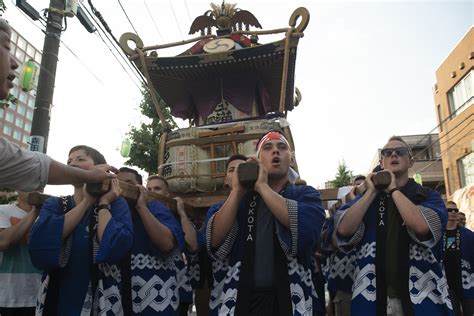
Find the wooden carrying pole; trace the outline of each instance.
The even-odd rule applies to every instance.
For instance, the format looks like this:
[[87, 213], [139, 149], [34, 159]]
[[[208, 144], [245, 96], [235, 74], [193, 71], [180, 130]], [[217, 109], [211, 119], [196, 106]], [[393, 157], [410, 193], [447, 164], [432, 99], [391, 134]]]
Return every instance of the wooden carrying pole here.
[[[138, 186], [119, 181], [120, 188], [122, 189], [121, 196], [129, 200], [136, 201], [140, 194]], [[172, 198], [163, 195], [148, 191], [148, 200], [150, 201], [157, 200], [163, 203], [167, 207], [175, 213], [177, 213], [177, 201]], [[87, 191], [91, 194], [95, 196], [99, 196], [103, 194], [109, 190], [110, 186], [110, 178], [101, 183], [95, 184], [87, 184]], [[39, 207], [43, 204], [45, 200], [52, 196], [38, 192], [32, 192], [28, 194], [28, 203], [35, 206]], [[192, 215], [193, 207], [188, 204], [184, 203], [184, 209], [188, 215]]]

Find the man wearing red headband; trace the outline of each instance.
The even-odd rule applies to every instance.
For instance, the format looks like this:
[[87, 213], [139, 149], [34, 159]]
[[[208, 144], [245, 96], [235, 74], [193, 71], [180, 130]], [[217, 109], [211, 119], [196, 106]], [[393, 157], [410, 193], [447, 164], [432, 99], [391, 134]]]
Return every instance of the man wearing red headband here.
[[324, 214], [319, 194], [315, 189], [309, 186], [295, 186], [290, 183], [288, 174], [293, 161], [289, 143], [280, 132], [272, 131], [264, 135], [257, 144], [257, 157], [248, 160], [258, 164], [259, 168], [258, 178], [252, 190], [247, 191], [241, 185], [237, 177], [233, 178], [232, 188], [227, 199], [220, 209], [207, 221], [205, 228], [206, 245], [210, 256], [215, 260], [228, 260], [229, 268], [220, 297], [221, 303], [218, 315], [313, 315], [313, 309], [317, 309], [317, 299], [311, 277], [311, 254], [316, 244], [324, 219]]

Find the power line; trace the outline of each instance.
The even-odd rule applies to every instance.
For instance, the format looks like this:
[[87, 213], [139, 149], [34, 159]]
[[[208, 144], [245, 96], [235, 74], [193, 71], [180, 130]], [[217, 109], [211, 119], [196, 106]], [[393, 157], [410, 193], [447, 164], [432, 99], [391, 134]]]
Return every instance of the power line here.
[[[449, 136], [451, 132], [455, 132], [454, 131], [458, 126], [462, 124], [470, 118], [474, 114], [470, 114], [469, 116], [465, 118], [456, 125], [453, 127], [443, 135], [437, 139], [439, 141], [447, 136]], [[436, 142], [433, 142], [429, 145], [412, 157], [414, 159], [416, 158], [429, 149], [436, 145]], [[421, 141], [420, 141], [416, 144], [409, 147], [414, 148], [416, 145], [421, 143]], [[421, 139], [423, 139], [430, 135], [432, 133], [430, 132]], [[457, 134], [454, 136], [451, 137], [455, 137]]]
[[[469, 123], [470, 123], [474, 122], [474, 119], [472, 120], [462, 128], [454, 135], [452, 135], [452, 138], [455, 138], [457, 136], [468, 127], [470, 127]], [[446, 141], [440, 143], [440, 145], [447, 143], [450, 140], [449, 139], [445, 140]], [[471, 132], [471, 131], [472, 130], [468, 131]], [[454, 131], [453, 129], [452, 131]]]
[[[94, 14], [95, 14], [109, 34], [112, 38], [116, 45], [121, 48], [120, 44], [117, 40], [113, 34], [111, 29], [108, 26], [105, 20], [102, 16], [100, 12], [96, 10], [92, 3], [92, 0], [88, 0], [88, 2]], [[124, 57], [124, 51], [120, 49], [119, 55], [126, 60], [127, 64], [130, 67], [134, 66], [133, 67], [139, 75], [141, 79], [141, 82], [144, 88], [150, 93], [152, 93], [152, 91], [148, 86], [147, 82], [143, 77], [142, 73], [140, 72], [135, 64], [130, 62], [129, 58]], [[118, 50], [116, 46], [112, 42], [112, 46], [117, 50]], [[93, 20], [96, 24], [97, 22], [94, 17], [92, 17]], [[107, 34], [105, 34], [109, 41], [111, 41]], [[98, 25], [101, 30], [105, 33], [102, 28]], [[147, 65], [143, 65], [144, 68]], [[140, 88], [138, 90], [142, 91]]]
[[128, 21], [133, 29], [136, 35], [137, 34], [138, 36], [138, 33], [131, 21], [126, 11], [121, 3], [121, 2], [122, 1], [118, 0], [118, 2]]
[[[80, 63], [99, 83], [103, 84], [103, 83], [93, 71], [87, 66], [71, 48], [60, 38], [60, 41], [66, 48]], [[18, 10], [25, 16], [26, 20], [30, 23], [35, 27], [40, 30], [43, 34], [47, 34], [45, 30], [41, 28], [32, 21], [31, 20], [22, 10], [17, 7]], [[43, 67], [39, 64], [40, 69], [49, 73], [49, 75], [55, 78], [55, 73], [54, 75], [48, 70]], [[40, 49], [39, 52], [43, 53]]]
[[[426, 169], [437, 162], [443, 158], [439, 157], [434, 161], [420, 169], [414, 172], [415, 173], [419, 173], [424, 170]], [[448, 150], [456, 145], [457, 145], [457, 143], [453, 143], [442, 152], [439, 154], [442, 154], [448, 151]], [[466, 135], [466, 136], [472, 134], [474, 130], [474, 129], [471, 129]]]
[[[129, 73], [124, 67], [122, 63], [118, 58], [109, 45], [104, 39], [104, 38], [99, 31], [97, 31], [96, 36], [98, 36], [100, 39], [109, 50], [116, 60], [120, 65], [122, 68], [132, 80], [136, 84], [133, 78], [132, 79]], [[97, 26], [102, 32], [107, 39], [118, 52], [120, 56], [120, 50], [119, 52], [113, 44], [113, 43], [107, 36], [107, 34], [99, 23], [95, 20], [94, 16], [90, 13], [86, 7], [84, 7], [85, 11], [89, 16], [95, 23]], [[139, 77], [136, 78], [140, 81]]]
[[121, 67], [127, 75], [139, 90], [140, 90], [140, 88], [138, 84], [135, 81], [130, 74], [125, 68], [118, 58], [113, 52], [112, 50], [107, 44], [103, 38], [98, 31], [96, 34], [102, 41], [109, 50]]
[[61, 40], [61, 42], [70, 53], [82, 64], [83, 67], [87, 69], [90, 73], [100, 84], [104, 85], [104, 84], [92, 70], [76, 55], [73, 50], [66, 45], [64, 41]]
[[428, 132], [425, 136], [421, 138], [418, 142], [411, 146], [412, 148], [415, 147], [420, 144], [425, 140], [425, 138], [429, 137], [430, 134], [437, 129], [442, 126], [442, 124], [449, 120], [456, 115], [461, 108], [461, 107], [454, 111], [438, 124]]
[[170, 6], [175, 20], [181, 37], [184, 42], [184, 38], [182, 34], [182, 33], [178, 20], [171, 2], [171, 0], [168, 1]]
[[[125, 56], [124, 52], [121, 48], [120, 44], [116, 38], [113, 34], [112, 31], [103, 17], [99, 11], [93, 5], [91, 0], [87, 0], [94, 14], [101, 23], [106, 30], [107, 34], [103, 29], [100, 24], [96, 21], [95, 17], [86, 9], [87, 13], [91, 16], [92, 19], [102, 31], [106, 37], [111, 43], [114, 48], [119, 54], [120, 56], [131, 69], [134, 70], [134, 74], [137, 75], [138, 73], [139, 81], [142, 83], [146, 82], [143, 76], [136, 66], [135, 64], [131, 63], [129, 59]], [[110, 36], [113, 40], [113, 43], [110, 38]]]
[[[95, 14], [109, 34], [113, 39], [117, 46], [121, 48], [120, 44], [117, 40], [108, 26], [105, 20], [102, 16], [100, 12], [96, 10], [92, 3], [92, 0], [88, 0], [88, 2], [94, 14]], [[143, 77], [142, 73], [140, 72], [135, 64], [130, 62], [129, 58], [125, 58], [127, 62], [127, 64], [133, 66], [133, 67], [140, 76], [142, 79], [141, 83], [142, 83], [144, 88], [151, 94], [153, 92], [149, 87], [147, 82]], [[122, 54], [120, 54], [122, 58], [125, 51], [121, 50]], [[112, 47], [113, 45], [116, 50], [117, 48], [113, 44], [112, 42]], [[97, 23], [95, 19], [93, 17], [93, 21]], [[99, 28], [103, 31], [101, 27], [99, 25]], [[146, 64], [144, 64], [143, 67], [146, 67]], [[107, 38], [110, 40], [110, 37], [109, 39], [106, 33]], [[170, 4], [171, 6], [171, 2], [169, 2]], [[176, 20], [176, 16], [175, 14], [175, 18]], [[174, 14], [174, 9], [173, 12]], [[179, 28], [179, 23], [178, 26]]]
[[149, 15], [155, 28], [155, 29], [157, 32], [162, 42], [164, 42], [164, 40], [162, 36], [160, 31], [159, 30], [155, 21], [147, 4], [146, 5], [146, 0], [143, 0], [144, 4]]
[[[118, 50], [112, 41], [107, 35], [107, 34], [102, 27], [88, 9], [84, 6], [85, 11], [95, 23], [98, 27], [104, 34], [107, 39], [111, 44], [112, 46], [125, 61], [127, 65], [131, 69], [135, 76], [138, 81], [142, 82], [142, 81], [138, 75], [133, 71], [133, 68], [131, 68], [130, 64], [127, 59], [123, 56], [120, 50]], [[109, 45], [104, 39], [100, 33], [99, 30], [96, 34], [101, 40], [104, 44], [109, 50], [121, 67], [137, 87], [141, 92], [141, 90], [139, 86], [136, 82], [131, 76], [129, 72], [127, 71], [122, 63], [118, 58]]]
[[185, 7], [187, 12], [188, 17], [190, 22], [192, 22], [192, 20], [189, 9], [187, 3], [187, 2], [188, 1], [184, 0]]

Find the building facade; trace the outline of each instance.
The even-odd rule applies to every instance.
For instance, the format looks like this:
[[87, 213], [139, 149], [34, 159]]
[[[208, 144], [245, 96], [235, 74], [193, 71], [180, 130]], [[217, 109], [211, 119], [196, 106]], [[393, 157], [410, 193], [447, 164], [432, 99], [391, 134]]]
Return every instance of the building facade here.
[[436, 112], [439, 126], [439, 134], [442, 162], [447, 194], [448, 198], [457, 190], [474, 184], [474, 155], [473, 151], [474, 143], [474, 47], [474, 28], [471, 28], [451, 52], [436, 71], [436, 83], [433, 88]]
[[14, 86], [9, 92], [17, 99], [16, 103], [9, 102], [8, 107], [0, 108], [0, 135], [19, 145], [23, 148], [28, 148], [28, 144], [31, 130], [35, 101], [36, 91], [34, 90], [27, 92], [22, 91], [18, 84], [21, 68], [24, 63], [30, 59], [34, 60], [37, 64], [41, 64], [41, 52], [33, 46], [22, 36], [16, 30], [12, 29], [11, 44], [11, 52], [15, 57], [20, 66], [16, 72], [16, 78], [14, 82]]

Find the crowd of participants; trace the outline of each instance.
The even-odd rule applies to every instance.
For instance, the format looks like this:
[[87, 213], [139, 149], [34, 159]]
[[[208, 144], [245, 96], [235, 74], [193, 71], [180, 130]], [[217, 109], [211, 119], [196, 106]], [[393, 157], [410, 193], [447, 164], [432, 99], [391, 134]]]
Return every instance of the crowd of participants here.
[[[333, 205], [327, 218], [318, 191], [310, 186], [296, 182], [292, 149], [285, 136], [276, 131], [270, 131], [258, 141], [255, 156], [234, 155], [227, 160], [225, 184], [230, 190], [226, 200], [211, 207], [202, 223], [192, 223], [185, 212], [183, 200], [176, 198], [176, 214], [158, 200], [152, 200], [150, 192], [171, 196], [165, 179], [156, 175], [148, 177], [145, 187], [139, 172], [127, 167], [117, 170], [107, 164], [102, 154], [94, 148], [82, 145], [71, 148], [66, 166], [45, 155], [26, 151], [0, 137], [0, 186], [20, 190], [18, 203], [0, 206], [0, 315], [187, 315], [194, 300], [199, 315], [458, 315], [474, 315], [473, 232], [464, 227], [462, 215], [453, 202], [445, 204], [438, 193], [417, 183], [407, 175], [413, 159], [409, 146], [399, 137], [391, 137], [381, 151], [380, 168], [390, 174], [390, 185], [377, 189], [372, 181], [374, 172], [363, 179], [365, 190], [343, 205]], [[12, 72], [19, 66], [9, 54], [10, 28], [0, 20], [0, 98], [5, 99], [11, 86]], [[39, 209], [28, 204], [25, 192], [39, 189], [46, 184], [73, 184], [73, 195], [48, 198]], [[257, 180], [251, 189], [244, 188], [237, 176], [238, 167], [246, 161], [259, 165]], [[84, 188], [86, 183], [100, 182], [110, 178], [110, 189], [98, 198]], [[123, 198], [119, 180], [137, 187], [140, 196], [135, 200]], [[326, 302], [325, 288], [330, 294]], [[210, 294], [202, 290], [208, 286]]]

